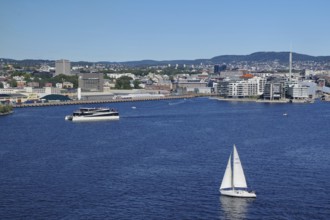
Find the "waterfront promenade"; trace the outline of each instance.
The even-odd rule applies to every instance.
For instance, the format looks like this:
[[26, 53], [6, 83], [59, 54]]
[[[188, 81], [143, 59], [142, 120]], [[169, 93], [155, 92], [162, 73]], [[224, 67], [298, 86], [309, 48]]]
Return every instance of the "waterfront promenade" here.
[[[146, 101], [169, 100], [178, 99], [188, 99], [200, 97], [208, 97], [215, 100], [231, 102], [246, 102], [269, 103], [275, 103], [284, 104], [291, 103], [290, 99], [272, 100], [257, 99], [243, 98], [224, 98], [211, 94], [204, 95], [198, 94], [191, 94], [187, 95], [172, 96], [156, 97], [141, 98], [119, 99], [97, 100], [84, 100], [62, 101], [56, 101], [40, 103], [24, 103], [13, 105], [14, 108], [37, 107], [53, 106], [70, 105], [92, 104], [113, 103], [125, 102]], [[314, 103], [312, 102], [308, 102], [301, 100], [297, 100], [292, 103]]]
[[159, 97], [151, 98], [153, 97], [143, 98], [122, 99], [97, 100], [84, 100], [64, 101], [60, 102], [60, 101], [47, 102], [43, 103], [26, 103], [16, 104], [12, 106], [15, 108], [36, 107], [54, 106], [69, 105], [93, 104], [112, 103], [125, 102], [146, 101], [166, 100], [179, 99], [188, 99], [198, 97], [200, 97], [200, 95], [182, 95], [180, 96], [171, 96]]
[[228, 98], [216, 97], [212, 97], [212, 99], [215, 99], [220, 101], [237, 102], [249, 102], [266, 103], [290, 103], [290, 101], [289, 99], [273, 100], [259, 99], [243, 98]]

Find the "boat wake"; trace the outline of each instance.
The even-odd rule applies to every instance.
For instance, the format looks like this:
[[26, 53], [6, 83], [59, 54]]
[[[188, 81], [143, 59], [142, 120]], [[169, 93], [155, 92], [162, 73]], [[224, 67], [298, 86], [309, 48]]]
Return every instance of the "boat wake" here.
[[187, 100], [185, 98], [184, 100], [176, 102], [169, 102], [168, 105], [177, 105], [181, 104], [186, 103]]

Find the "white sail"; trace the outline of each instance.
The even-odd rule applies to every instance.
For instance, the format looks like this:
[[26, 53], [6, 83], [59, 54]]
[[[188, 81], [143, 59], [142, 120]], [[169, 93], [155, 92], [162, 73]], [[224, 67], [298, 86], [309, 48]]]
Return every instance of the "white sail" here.
[[233, 186], [239, 188], [247, 188], [247, 185], [244, 173], [240, 159], [238, 153], [236, 149], [236, 147], [234, 144], [233, 151]]
[[232, 188], [233, 187], [232, 182], [232, 177], [231, 160], [231, 155], [230, 155], [227, 165], [223, 179], [221, 184], [220, 189], [228, 188]]

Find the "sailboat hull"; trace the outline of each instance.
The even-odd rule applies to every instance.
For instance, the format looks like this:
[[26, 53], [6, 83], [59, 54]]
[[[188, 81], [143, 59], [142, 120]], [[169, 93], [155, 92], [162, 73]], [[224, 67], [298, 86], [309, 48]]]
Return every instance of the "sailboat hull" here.
[[233, 197], [250, 198], [256, 198], [256, 194], [255, 193], [251, 191], [251, 192], [244, 190], [237, 190], [233, 189], [231, 190], [220, 190], [220, 193], [223, 195]]

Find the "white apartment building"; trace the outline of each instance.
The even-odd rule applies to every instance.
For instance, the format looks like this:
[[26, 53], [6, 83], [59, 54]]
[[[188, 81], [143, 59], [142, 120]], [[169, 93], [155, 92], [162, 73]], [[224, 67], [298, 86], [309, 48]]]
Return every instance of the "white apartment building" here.
[[294, 84], [294, 85], [289, 86], [288, 91], [288, 95], [292, 97], [294, 99], [304, 99], [308, 98], [308, 88], [307, 86], [303, 86], [298, 84]]
[[220, 95], [224, 95], [230, 97], [237, 97], [241, 98], [253, 96], [258, 96], [263, 94], [264, 90], [264, 86], [266, 82], [266, 79], [261, 77], [254, 77], [247, 80], [235, 81], [224, 82], [221, 86], [226, 88], [222, 88], [222, 94]]
[[130, 73], [109, 73], [106, 75], [110, 78], [117, 79], [123, 76], [127, 76], [132, 78], [134, 80], [136, 78], [134, 74]]

